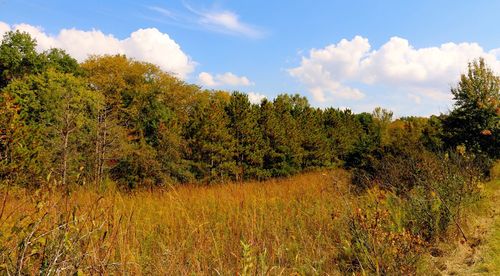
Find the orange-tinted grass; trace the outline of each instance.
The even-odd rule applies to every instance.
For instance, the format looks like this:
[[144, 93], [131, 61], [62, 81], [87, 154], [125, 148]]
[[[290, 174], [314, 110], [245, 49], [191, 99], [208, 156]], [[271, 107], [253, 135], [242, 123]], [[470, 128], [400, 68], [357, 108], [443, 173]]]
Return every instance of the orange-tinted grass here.
[[[110, 272], [152, 275], [170, 275], [194, 273], [211, 274], [233, 274], [245, 271], [262, 274], [288, 274], [294, 272], [308, 274], [337, 271], [334, 260], [339, 239], [340, 224], [336, 218], [344, 211], [347, 194], [347, 173], [341, 170], [321, 172], [311, 172], [289, 178], [259, 182], [234, 183], [209, 186], [197, 186], [193, 185], [175, 186], [159, 191], [140, 191], [129, 194], [115, 192], [99, 193], [82, 187], [73, 192], [67, 202], [61, 193], [45, 191], [38, 195], [28, 195], [27, 191], [9, 192], [0, 222], [0, 230], [10, 228], [25, 214], [34, 214], [32, 220], [36, 220], [46, 213], [40, 228], [47, 231], [57, 223], [59, 215], [78, 217], [82, 234], [89, 233], [89, 240], [84, 249], [88, 251], [85, 261], [89, 272]], [[18, 241], [14, 234], [8, 246], [15, 246]], [[41, 213], [35, 205], [41, 202], [46, 205]], [[37, 270], [35, 261], [32, 269]]]

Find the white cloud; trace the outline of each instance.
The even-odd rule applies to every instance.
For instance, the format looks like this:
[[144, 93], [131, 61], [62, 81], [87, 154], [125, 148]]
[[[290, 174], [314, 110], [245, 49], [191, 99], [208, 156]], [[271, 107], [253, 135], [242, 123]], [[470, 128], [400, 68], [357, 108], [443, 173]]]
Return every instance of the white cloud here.
[[248, 92], [247, 94], [250, 102], [254, 104], [260, 104], [263, 99], [268, 98], [264, 95], [259, 93], [253, 92]]
[[230, 11], [222, 11], [218, 12], [213, 12], [197, 13], [200, 15], [199, 22], [203, 25], [217, 31], [230, 33], [242, 35], [253, 38], [258, 38], [262, 36], [262, 32], [251, 26], [240, 21], [238, 15]]
[[4, 36], [3, 35], [3, 34], [9, 31], [10, 31], [10, 27], [9, 25], [5, 23], [0, 21], [0, 35]]
[[153, 6], [149, 6], [151, 7], [147, 7], [150, 9], [160, 13], [161, 14], [173, 19], [176, 19], [175, 13], [167, 9], [159, 7]]
[[485, 51], [478, 43], [446, 43], [437, 47], [415, 48], [405, 39], [397, 37], [392, 38], [378, 49], [373, 49], [366, 38], [357, 36], [350, 40], [343, 39], [337, 44], [333, 44], [321, 49], [312, 49], [307, 56], [303, 56], [300, 66], [288, 70], [289, 74], [305, 85], [318, 102], [325, 102], [335, 99], [361, 99], [364, 94], [355, 87], [371, 85], [381, 85], [394, 91], [406, 91], [411, 99], [416, 103], [420, 103], [423, 97], [436, 100], [450, 101], [449, 87], [456, 84], [461, 73], [466, 70], [467, 63], [482, 56], [495, 72], [500, 72], [500, 49]]
[[227, 72], [221, 75], [217, 75], [216, 78], [218, 81], [220, 83], [233, 86], [247, 86], [252, 85], [252, 84], [247, 77], [243, 76], [239, 77], [230, 72]]
[[218, 74], [214, 76], [212, 74], [205, 72], [201, 72], [198, 76], [198, 80], [202, 85], [210, 87], [219, 86], [249, 86], [254, 84], [246, 77], [244, 76], [238, 76], [230, 72], [227, 72], [223, 74]]
[[129, 37], [121, 40], [110, 34], [105, 34], [98, 30], [85, 31], [76, 29], [63, 29], [56, 35], [45, 33], [41, 27], [25, 24], [21, 24], [10, 26], [6, 23], [0, 22], [0, 34], [10, 30], [18, 30], [28, 32], [37, 40], [38, 46], [38, 50], [46, 50], [52, 48], [60, 48], [66, 50], [68, 53], [79, 61], [85, 60], [89, 55], [96, 54], [100, 55], [105, 54], [124, 54], [131, 58], [156, 64], [164, 70], [172, 73], [181, 78], [186, 78], [188, 74], [194, 70], [195, 64], [182, 50], [178, 44], [166, 34], [161, 32], [155, 28], [140, 29], [131, 33]]
[[218, 85], [216, 81], [214, 79], [212, 75], [206, 72], [201, 72], [198, 77], [201, 84], [206, 86], [213, 87], [211, 86], [216, 86]]
[[184, 3], [184, 7], [186, 8], [187, 12], [182, 13], [176, 12], [157, 6], [150, 6], [149, 9], [155, 11], [171, 20], [172, 20], [186, 27], [197, 27], [215, 32], [252, 38], [260, 38], [264, 36], [264, 32], [260, 28], [241, 21], [239, 15], [233, 11], [225, 10], [206, 9], [204, 10], [198, 9]]

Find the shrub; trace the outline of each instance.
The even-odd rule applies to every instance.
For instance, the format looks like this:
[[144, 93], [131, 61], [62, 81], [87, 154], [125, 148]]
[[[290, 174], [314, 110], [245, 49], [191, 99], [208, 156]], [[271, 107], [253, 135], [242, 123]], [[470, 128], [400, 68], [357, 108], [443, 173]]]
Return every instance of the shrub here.
[[339, 249], [340, 253], [338, 257], [340, 269], [346, 273], [366, 272], [379, 274], [415, 274], [420, 254], [426, 250], [426, 245], [449, 233], [451, 225], [455, 226], [462, 239], [467, 240], [462, 225], [466, 223], [462, 210], [477, 201], [480, 195], [479, 185], [490, 165], [488, 157], [466, 153], [465, 147], [442, 154], [433, 153], [426, 150], [421, 144], [394, 143], [372, 152], [364, 163], [352, 170], [352, 181], [358, 193], [358, 201], [370, 203], [361, 205], [348, 218], [346, 223], [347, 235]]
[[435, 236], [444, 233], [451, 221], [457, 224], [460, 219], [460, 210], [478, 199], [479, 195], [478, 183], [484, 176], [483, 172], [487, 166], [484, 160], [478, 157], [464, 153], [450, 152], [441, 156], [424, 150], [414, 149], [407, 149], [401, 150], [390, 147], [382, 157], [370, 161], [370, 170], [359, 168], [353, 171], [353, 182], [359, 190], [377, 186], [385, 190], [393, 192], [404, 200], [407, 211], [407, 227], [427, 240], [432, 240]]
[[401, 210], [391, 205], [391, 199], [395, 197], [377, 189], [370, 190], [368, 197], [360, 199], [361, 205], [354, 209], [350, 215], [346, 218], [347, 231], [342, 241], [339, 245], [339, 254], [336, 261], [338, 262], [340, 270], [344, 273], [355, 273], [359, 272], [368, 273], [375, 273], [379, 275], [390, 275], [401, 274], [406, 275], [415, 274], [420, 253], [425, 249], [425, 242], [418, 236], [402, 227], [399, 214]]

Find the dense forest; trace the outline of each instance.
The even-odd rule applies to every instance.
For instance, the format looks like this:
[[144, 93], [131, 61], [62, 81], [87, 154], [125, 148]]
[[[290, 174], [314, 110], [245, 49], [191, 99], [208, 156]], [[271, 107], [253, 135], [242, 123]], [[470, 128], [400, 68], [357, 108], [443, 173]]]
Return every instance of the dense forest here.
[[64, 187], [78, 184], [99, 185], [109, 179], [129, 188], [159, 186], [174, 182], [195, 182], [205, 183], [287, 176], [306, 170], [335, 166], [362, 167], [385, 151], [419, 148], [441, 153], [459, 146], [479, 157], [497, 158], [499, 154], [499, 80], [481, 59], [469, 65], [469, 73], [463, 76], [458, 87], [452, 90], [456, 101], [455, 109], [448, 114], [428, 118], [406, 117], [393, 120], [391, 112], [377, 107], [372, 113], [353, 114], [350, 110], [312, 108], [304, 96], [283, 94], [272, 100], [265, 99], [259, 104], [250, 103], [247, 95], [239, 92], [209, 91], [182, 81], [152, 64], [136, 61], [123, 56], [93, 56], [81, 64], [58, 48], [40, 53], [36, 51], [36, 42], [28, 34], [16, 31], [5, 34], [0, 47], [0, 111], [0, 177], [5, 183], [39, 187], [53, 178]]
[[392, 111], [377, 107], [373, 112], [356, 114], [348, 109], [312, 107], [304, 96], [284, 94], [253, 104], [245, 93], [208, 90], [181, 80], [153, 64], [137, 61], [122, 55], [91, 56], [81, 64], [59, 48], [38, 53], [35, 40], [26, 33], [12, 31], [5, 34], [0, 44], [0, 196], [0, 271], [9, 274], [105, 274], [109, 273], [159, 275], [201, 273], [251, 275], [292, 274], [309, 275], [336, 272], [347, 274], [406, 275], [432, 273], [421, 264], [427, 253], [437, 258], [444, 254], [436, 248], [439, 240], [459, 240], [473, 250], [479, 244], [467, 218], [471, 208], [485, 195], [493, 199], [497, 192], [485, 193], [483, 183], [495, 178], [491, 169], [500, 156], [500, 79], [480, 57], [470, 63], [451, 92], [455, 103], [449, 112], [438, 116], [393, 118]]

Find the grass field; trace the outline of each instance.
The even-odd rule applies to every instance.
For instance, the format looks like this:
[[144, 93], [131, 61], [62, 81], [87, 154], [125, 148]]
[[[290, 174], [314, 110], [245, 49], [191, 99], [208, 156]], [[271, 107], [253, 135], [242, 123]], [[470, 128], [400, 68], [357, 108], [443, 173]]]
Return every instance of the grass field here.
[[39, 270], [52, 273], [76, 271], [98, 273], [114, 271], [120, 273], [169, 275], [195, 273], [222, 274], [288, 274], [292, 273], [309, 274], [337, 271], [334, 259], [342, 228], [340, 219], [345, 210], [348, 199], [348, 174], [341, 170], [309, 173], [286, 179], [240, 184], [228, 184], [205, 187], [195, 186], [180, 186], [152, 192], [143, 191], [127, 194], [111, 191], [103, 193], [92, 192], [84, 188], [74, 191], [68, 199], [58, 192], [40, 191], [35, 194], [22, 190], [1, 194], [4, 202], [0, 217], [0, 244], [5, 250], [0, 259], [4, 270], [13, 272], [20, 267], [24, 273], [32, 273]]
[[[495, 273], [499, 271], [500, 229], [499, 211], [495, 204], [500, 197], [498, 172], [494, 172], [494, 180], [485, 184], [484, 200], [477, 204], [479, 208], [470, 211], [472, 218], [464, 227], [468, 235], [481, 241], [477, 248], [468, 247], [470, 243], [460, 244], [458, 239], [452, 238], [442, 245], [445, 254], [426, 263], [413, 258], [420, 247], [413, 247], [416, 241], [403, 230], [395, 230], [392, 221], [398, 221], [399, 207], [387, 208], [390, 196], [376, 189], [359, 196], [350, 192], [349, 173], [339, 170], [307, 173], [285, 179], [276, 179], [263, 182], [232, 183], [207, 186], [186, 185], [148, 191], [144, 190], [126, 193], [110, 189], [98, 192], [86, 187], [77, 188], [68, 197], [52, 188], [35, 191], [10, 189], [0, 192], [0, 274], [79, 274], [177, 275], [181, 274], [248, 275], [285, 275], [340, 274], [339, 260], [346, 267], [354, 265], [363, 272], [370, 271], [377, 273], [379, 269], [403, 269], [403, 261], [410, 268], [416, 266], [419, 272], [467, 274], [472, 273]], [[374, 266], [360, 268], [357, 262]]]
[[483, 217], [483, 225], [476, 225], [477, 228], [484, 227], [485, 231], [483, 237], [484, 241], [480, 250], [480, 261], [474, 268], [474, 272], [484, 272], [487, 274], [500, 275], [500, 162], [498, 162], [492, 171], [492, 181], [491, 181], [485, 185], [485, 195], [486, 199], [483, 203], [480, 209], [480, 216]]
[[497, 275], [500, 274], [500, 207], [497, 205], [500, 204], [500, 177], [492, 184], [492, 188], [494, 187], [496, 195], [494, 196], [495, 201], [491, 201], [491, 204], [496, 204], [495, 209], [495, 213], [491, 215], [493, 218], [493, 222], [490, 226], [491, 230], [486, 238], [487, 239], [484, 257], [485, 261], [485, 266], [488, 272], [496, 273]]
[[443, 250], [445, 255], [435, 258], [429, 256], [428, 261], [426, 274], [463, 275], [500, 275], [500, 166], [500, 161], [492, 168], [491, 179], [489, 182], [482, 184], [483, 189], [482, 194], [483, 199], [474, 206], [466, 210], [468, 219], [466, 225], [464, 225], [466, 233], [469, 238], [469, 243], [463, 243], [458, 239], [447, 240], [437, 245]]

